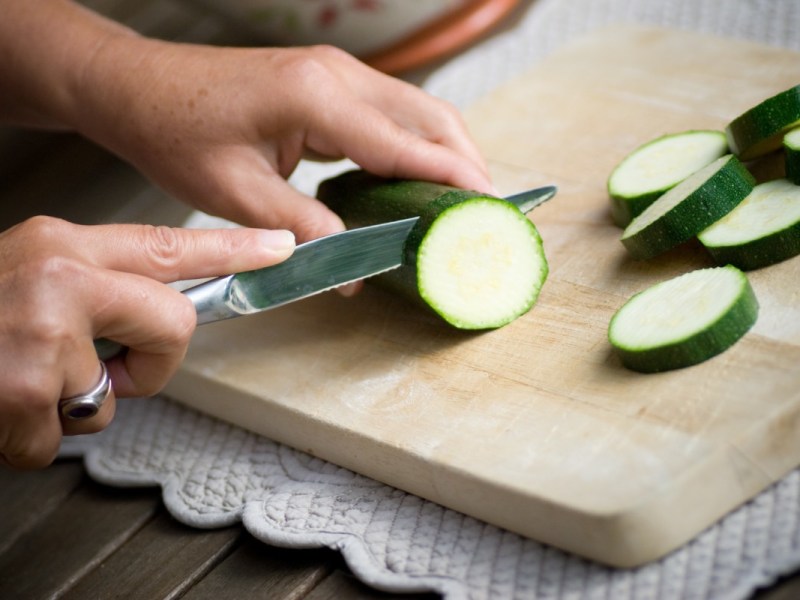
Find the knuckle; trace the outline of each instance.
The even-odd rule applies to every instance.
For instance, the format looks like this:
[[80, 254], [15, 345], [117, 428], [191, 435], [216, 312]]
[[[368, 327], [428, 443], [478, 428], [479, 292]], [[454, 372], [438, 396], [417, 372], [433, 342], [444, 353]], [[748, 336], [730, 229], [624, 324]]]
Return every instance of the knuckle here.
[[176, 309], [174, 317], [174, 328], [175, 332], [174, 337], [181, 347], [187, 346], [196, 328], [197, 316], [196, 310], [190, 299], [180, 294], [181, 302], [176, 303]]
[[63, 318], [63, 313], [53, 309], [52, 303], [54, 295], [59, 294], [63, 295], [65, 290], [79, 288], [86, 275], [86, 267], [79, 262], [62, 256], [51, 255], [36, 257], [26, 262], [23, 268], [18, 269], [15, 283], [20, 302], [15, 303], [18, 308], [19, 323], [24, 324], [27, 341], [49, 344], [63, 343], [73, 339], [77, 324], [71, 320]]
[[326, 56], [330, 55], [334, 49], [326, 46], [315, 46], [293, 54], [285, 64], [286, 81], [292, 81], [312, 90], [325, 83], [332, 81], [333, 75], [328, 66]]
[[38, 215], [29, 218], [20, 224], [18, 231], [29, 242], [38, 245], [56, 243], [63, 243], [65, 236], [70, 225], [67, 221], [54, 217], [42, 215]]
[[144, 252], [154, 269], [168, 277], [176, 277], [185, 251], [183, 240], [176, 230], [167, 226], [160, 226], [146, 225], [144, 231], [143, 238]]
[[168, 353], [183, 352], [189, 343], [196, 327], [197, 315], [194, 306], [189, 298], [175, 291], [175, 300], [164, 314], [165, 318], [161, 336], [163, 336], [159, 345], [163, 351]]
[[464, 127], [464, 121], [461, 113], [456, 106], [445, 100], [436, 97], [435, 100], [438, 104], [440, 113], [440, 122], [447, 127], [453, 129], [459, 129]]
[[21, 418], [25, 415], [34, 415], [38, 416], [45, 415], [51, 411], [55, 410], [55, 401], [44, 392], [43, 387], [35, 377], [23, 375], [23, 376], [10, 378], [4, 382], [3, 391], [6, 396], [14, 399], [10, 402], [6, 403], [5, 410], [8, 416]]
[[4, 452], [3, 455], [8, 464], [15, 468], [26, 469], [42, 469], [50, 465], [55, 459], [58, 453], [60, 439], [54, 442], [48, 439], [43, 440], [37, 440], [24, 447]]
[[323, 60], [350, 61], [354, 60], [353, 56], [341, 48], [328, 44], [318, 44], [310, 46], [310, 51], [321, 58]]

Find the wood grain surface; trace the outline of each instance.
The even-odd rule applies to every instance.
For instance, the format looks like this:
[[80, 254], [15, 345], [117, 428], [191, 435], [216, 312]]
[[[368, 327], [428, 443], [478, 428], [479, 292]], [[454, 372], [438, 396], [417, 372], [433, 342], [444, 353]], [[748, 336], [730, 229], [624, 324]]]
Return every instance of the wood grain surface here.
[[691, 243], [646, 263], [628, 257], [609, 215], [605, 181], [612, 167], [637, 145], [663, 133], [694, 128], [720, 128], [753, 104], [800, 81], [800, 56], [786, 51], [674, 31], [615, 27], [579, 40], [467, 110], [467, 119], [504, 194], [551, 182], [560, 186], [558, 197], [531, 214], [545, 241], [551, 273], [535, 309], [501, 330], [472, 335], [454, 331], [432, 317], [374, 289], [350, 300], [328, 294], [253, 317], [205, 326], [198, 331], [184, 365], [167, 392], [192, 406], [390, 484], [519, 533], [610, 564], [628, 566], [644, 563], [676, 548], [800, 463], [800, 345], [799, 258], [750, 274], [762, 310], [756, 327], [730, 351], [700, 366], [646, 377], [623, 369], [605, 339], [610, 316], [632, 294], [656, 282], [712, 263], [700, 246]]
[[44, 471], [20, 473], [0, 468], [0, 504], [4, 506], [0, 526], [0, 599], [75, 598], [119, 598], [148, 600], [183, 598], [194, 600], [232, 598], [283, 600], [313, 599], [384, 600], [407, 598], [433, 600], [433, 594], [398, 595], [380, 592], [363, 585], [353, 576], [338, 553], [327, 549], [294, 550], [267, 546], [244, 532], [241, 526], [212, 530], [198, 530], [179, 523], [166, 514], [159, 488], [115, 489], [91, 481], [78, 461], [60, 461]]

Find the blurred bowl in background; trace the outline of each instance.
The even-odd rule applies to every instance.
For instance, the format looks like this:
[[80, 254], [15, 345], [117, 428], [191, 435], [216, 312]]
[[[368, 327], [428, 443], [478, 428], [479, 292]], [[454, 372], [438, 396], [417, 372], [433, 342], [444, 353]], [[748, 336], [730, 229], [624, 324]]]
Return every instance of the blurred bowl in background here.
[[417, 67], [456, 51], [489, 30], [517, 5], [519, 0], [185, 0], [224, 17], [267, 45], [294, 46], [329, 44], [343, 49], [385, 72], [396, 73]]

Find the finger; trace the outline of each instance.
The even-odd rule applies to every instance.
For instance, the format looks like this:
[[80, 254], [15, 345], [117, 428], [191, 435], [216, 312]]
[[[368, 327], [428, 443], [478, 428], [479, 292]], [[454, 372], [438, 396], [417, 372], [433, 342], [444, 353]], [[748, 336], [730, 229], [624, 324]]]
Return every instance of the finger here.
[[345, 53], [334, 49], [327, 49], [323, 55], [330, 66], [338, 75], [340, 83], [347, 87], [360, 98], [397, 122], [400, 126], [418, 134], [428, 140], [448, 147], [467, 158], [489, 178], [489, 173], [482, 155], [471, 136], [458, 110], [451, 104], [428, 93], [417, 86], [381, 72]]
[[254, 208], [255, 217], [260, 221], [269, 221], [280, 227], [284, 227], [293, 231], [300, 243], [342, 231], [346, 228], [340, 217], [320, 201], [299, 192], [280, 176], [263, 172], [258, 178], [261, 183], [263, 197], [269, 198], [268, 202], [258, 202]]
[[116, 397], [149, 396], [159, 392], [177, 369], [184, 356], [196, 324], [195, 308], [186, 296], [171, 288], [146, 277], [124, 273], [106, 271], [96, 278], [111, 300], [99, 303], [92, 318], [96, 329], [92, 337], [104, 337], [115, 341], [127, 347], [126, 353], [108, 361], [107, 365]]
[[96, 433], [105, 429], [112, 421], [115, 415], [116, 403], [116, 398], [112, 383], [112, 388], [108, 395], [96, 414], [90, 418], [77, 420], [71, 419], [61, 418], [62, 428], [62, 432], [64, 436], [82, 435]]
[[421, 89], [408, 83], [390, 78], [390, 82], [384, 87], [377, 87], [379, 96], [372, 102], [384, 113], [388, 115], [400, 125], [428, 140], [447, 147], [468, 158], [488, 179], [489, 173], [484, 158], [471, 136], [463, 119], [454, 106], [447, 102], [430, 95]]
[[53, 461], [59, 449], [62, 433], [56, 407], [60, 385], [60, 374], [56, 375], [53, 370], [41, 371], [30, 360], [17, 365], [14, 374], [4, 373], [3, 380], [4, 384], [3, 419], [0, 423], [0, 462], [11, 467], [21, 469], [36, 469], [45, 467]]
[[254, 269], [276, 264], [288, 258], [294, 250], [295, 242], [292, 232], [251, 229], [193, 230], [160, 226], [126, 225], [73, 226], [63, 243], [74, 243], [89, 262], [108, 269], [143, 275], [165, 282], [215, 276]]
[[[262, 157], [250, 162], [251, 168], [246, 170], [238, 169], [236, 179], [226, 181], [226, 188], [234, 196], [225, 204], [229, 211], [228, 218], [247, 225], [255, 226], [287, 229], [293, 232], [298, 242], [303, 242], [344, 230], [345, 226], [339, 217], [320, 201], [299, 192], [281, 176], [273, 171], [271, 165]], [[235, 171], [231, 168], [227, 174]]]
[[[68, 398], [84, 394], [94, 388], [101, 379], [102, 371], [91, 339], [87, 336], [84, 340], [83, 348], [78, 352], [73, 353], [72, 360], [65, 360], [64, 384], [61, 398]], [[81, 419], [70, 419], [60, 414], [63, 435], [74, 435], [95, 433], [105, 429], [110, 423], [115, 413], [115, 397], [112, 385], [97, 413], [89, 418]], [[94, 372], [94, 380], [87, 374]]]
[[[324, 121], [322, 128], [325, 138], [309, 135], [309, 143], [314, 149], [327, 148], [327, 153], [338, 152], [347, 156], [363, 168], [381, 176], [438, 181], [466, 189], [487, 193], [494, 193], [494, 188], [481, 166], [456, 151], [418, 136], [394, 123], [379, 111], [367, 106], [358, 111], [347, 120], [333, 111], [321, 117]], [[330, 147], [330, 140], [335, 140], [339, 148]]]

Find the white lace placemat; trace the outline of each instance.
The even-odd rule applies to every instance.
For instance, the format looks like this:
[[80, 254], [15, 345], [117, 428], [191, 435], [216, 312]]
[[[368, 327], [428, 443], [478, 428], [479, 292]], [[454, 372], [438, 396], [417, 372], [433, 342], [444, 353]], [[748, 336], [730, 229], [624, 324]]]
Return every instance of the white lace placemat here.
[[[65, 439], [61, 456], [83, 456], [89, 474], [98, 481], [120, 486], [161, 485], [166, 506], [179, 521], [198, 527], [219, 527], [240, 521], [254, 536], [270, 544], [293, 547], [325, 546], [339, 549], [356, 575], [366, 583], [390, 591], [437, 591], [447, 598], [626, 599], [734, 599], [747, 597], [756, 588], [800, 567], [800, 470], [795, 471], [667, 557], [637, 569], [608, 568], [510, 533], [193, 411], [164, 398], [120, 400], [114, 423], [102, 434]], [[697, 30], [800, 50], [800, 2], [793, 0], [538, 0], [527, 9], [515, 27], [468, 51], [432, 74], [424, 87], [462, 107], [526, 69], [565, 41], [599, 26], [620, 22], [641, 23]], [[291, 179], [301, 190], [312, 193], [318, 181], [344, 168], [341, 163], [322, 166], [304, 162]], [[191, 220], [191, 226], [209, 226], [213, 221], [199, 214]]]

